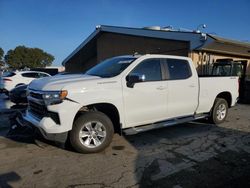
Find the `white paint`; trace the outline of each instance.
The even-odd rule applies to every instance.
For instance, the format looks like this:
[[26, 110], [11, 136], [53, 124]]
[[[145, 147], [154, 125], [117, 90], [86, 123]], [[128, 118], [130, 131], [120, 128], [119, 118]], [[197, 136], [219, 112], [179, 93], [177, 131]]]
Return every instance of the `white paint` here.
[[[127, 128], [145, 124], [153, 123], [175, 117], [191, 115], [195, 113], [206, 113], [210, 111], [217, 95], [222, 92], [227, 91], [232, 95], [232, 105], [234, 105], [238, 96], [238, 82], [237, 77], [218, 77], [198, 78], [196, 70], [190, 58], [184, 57], [164, 55], [144, 55], [139, 57], [119, 75], [111, 78], [102, 78], [94, 76], [82, 75], [59, 75], [54, 77], [33, 81], [28, 88], [39, 90], [67, 90], [68, 94], [67, 98], [73, 101], [66, 100], [57, 105], [51, 105], [47, 107], [49, 111], [57, 112], [60, 117], [61, 125], [57, 125], [50, 118], [45, 117], [41, 120], [36, 119], [27, 111], [25, 119], [46, 132], [51, 133], [59, 133], [71, 130], [74, 118], [79, 109], [84, 106], [99, 103], [109, 103], [115, 106], [119, 113], [122, 128]], [[166, 58], [187, 60], [191, 68], [192, 76], [186, 80], [162, 81], [139, 83], [135, 84], [134, 88], [128, 88], [126, 84], [126, 77], [134, 67], [143, 61], [150, 58]]]
[[[17, 86], [15, 85], [22, 84], [26, 84], [26, 85], [30, 83], [33, 80], [38, 78], [32, 77], [26, 77], [22, 75], [24, 74], [35, 73], [39, 73], [49, 77], [50, 75], [44, 72], [36, 71], [21, 71], [19, 72], [14, 72], [15, 74], [14, 76], [8, 77], [1, 77], [0, 84], [0, 88], [5, 89], [9, 91], [14, 88]], [[5, 79], [8, 79], [8, 81], [5, 81]]]

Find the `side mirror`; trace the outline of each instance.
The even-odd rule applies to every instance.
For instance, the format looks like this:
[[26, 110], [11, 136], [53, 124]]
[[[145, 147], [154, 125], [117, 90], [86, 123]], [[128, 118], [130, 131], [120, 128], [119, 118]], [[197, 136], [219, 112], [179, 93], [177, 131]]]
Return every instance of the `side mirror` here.
[[144, 82], [145, 80], [145, 75], [143, 74], [144, 75], [138, 74], [131, 74], [127, 76], [126, 79], [127, 83], [127, 87], [133, 88], [135, 83]]

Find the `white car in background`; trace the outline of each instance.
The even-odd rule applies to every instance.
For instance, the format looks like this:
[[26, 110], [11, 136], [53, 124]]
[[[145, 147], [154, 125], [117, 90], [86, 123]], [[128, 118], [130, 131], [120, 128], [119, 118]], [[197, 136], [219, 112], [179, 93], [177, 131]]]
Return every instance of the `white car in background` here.
[[36, 71], [22, 71], [18, 72], [4, 72], [1, 78], [0, 87], [1, 92], [8, 94], [9, 91], [16, 87], [21, 85], [25, 85], [29, 84], [32, 80], [39, 78], [42, 78], [50, 76], [50, 75], [44, 72]]

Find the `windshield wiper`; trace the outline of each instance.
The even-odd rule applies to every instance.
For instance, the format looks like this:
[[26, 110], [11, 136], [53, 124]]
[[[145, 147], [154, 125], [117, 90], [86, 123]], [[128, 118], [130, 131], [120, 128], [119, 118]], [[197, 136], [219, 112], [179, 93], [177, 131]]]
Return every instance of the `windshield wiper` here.
[[95, 76], [103, 78], [102, 77], [101, 75], [93, 74], [83, 73], [90, 76]]

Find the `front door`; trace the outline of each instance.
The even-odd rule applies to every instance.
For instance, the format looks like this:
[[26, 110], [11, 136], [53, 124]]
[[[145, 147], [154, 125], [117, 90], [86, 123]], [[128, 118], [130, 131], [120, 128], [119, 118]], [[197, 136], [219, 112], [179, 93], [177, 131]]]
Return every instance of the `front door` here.
[[125, 78], [123, 81], [123, 94], [125, 111], [126, 121], [126, 127], [130, 127], [152, 123], [163, 120], [165, 119], [167, 112], [167, 81], [163, 81], [162, 72], [162, 64], [160, 59], [149, 59], [143, 61], [136, 66], [129, 74], [133, 74], [144, 75], [145, 79], [143, 82], [137, 83], [131, 88], [127, 86]]

